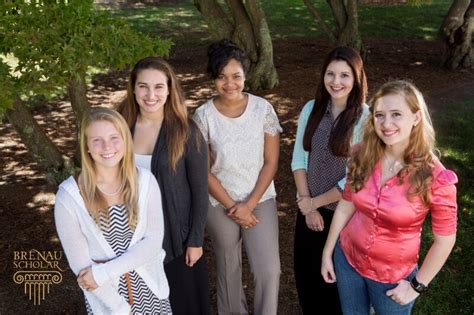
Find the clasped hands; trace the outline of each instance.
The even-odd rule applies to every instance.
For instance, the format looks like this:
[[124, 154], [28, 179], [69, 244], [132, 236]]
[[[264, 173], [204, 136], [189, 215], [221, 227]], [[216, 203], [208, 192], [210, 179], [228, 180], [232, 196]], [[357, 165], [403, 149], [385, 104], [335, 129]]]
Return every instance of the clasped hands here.
[[254, 207], [253, 207], [247, 202], [238, 202], [227, 210], [227, 215], [232, 219], [238, 224], [245, 229], [251, 228], [260, 222], [259, 221], [253, 212]]
[[296, 202], [300, 211], [305, 217], [306, 224], [309, 229], [315, 231], [323, 231], [324, 227], [324, 221], [321, 215], [317, 209], [317, 206], [313, 205], [312, 197], [308, 196], [302, 196], [297, 198]]
[[82, 269], [79, 273], [77, 279], [78, 285], [83, 289], [87, 291], [91, 291], [96, 289], [98, 286], [93, 276], [92, 270], [91, 267], [89, 267]]

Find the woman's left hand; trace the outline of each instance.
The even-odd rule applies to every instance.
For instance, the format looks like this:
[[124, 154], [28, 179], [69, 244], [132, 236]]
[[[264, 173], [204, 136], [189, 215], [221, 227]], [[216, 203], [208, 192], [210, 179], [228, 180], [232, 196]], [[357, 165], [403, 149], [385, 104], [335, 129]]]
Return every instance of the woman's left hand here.
[[89, 267], [82, 269], [79, 273], [77, 279], [77, 281], [80, 287], [85, 290], [90, 291], [95, 290], [98, 286], [94, 278], [93, 279], [93, 275], [91, 267]]
[[252, 208], [245, 202], [240, 202], [238, 203], [228, 210], [228, 216], [232, 218], [235, 221], [240, 224], [239, 221], [248, 221], [252, 213]]
[[388, 296], [397, 303], [401, 305], [405, 305], [411, 302], [416, 299], [419, 295], [411, 286], [409, 281], [403, 280], [401, 280], [396, 287], [392, 289], [387, 291], [386, 294]]
[[201, 258], [203, 254], [203, 250], [202, 247], [187, 247], [185, 261], [187, 266], [189, 267], [193, 267], [194, 264]]

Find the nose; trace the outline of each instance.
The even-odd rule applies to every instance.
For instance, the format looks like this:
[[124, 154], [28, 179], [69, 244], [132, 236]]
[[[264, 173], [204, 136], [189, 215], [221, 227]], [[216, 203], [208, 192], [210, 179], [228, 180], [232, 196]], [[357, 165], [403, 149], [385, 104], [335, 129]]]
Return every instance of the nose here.
[[154, 89], [149, 89], [147, 93], [147, 97], [150, 99], [154, 99], [155, 97], [155, 93]]
[[104, 142], [103, 140], [102, 146], [103, 150], [106, 150], [110, 148], [111, 146], [111, 141], [105, 140]]

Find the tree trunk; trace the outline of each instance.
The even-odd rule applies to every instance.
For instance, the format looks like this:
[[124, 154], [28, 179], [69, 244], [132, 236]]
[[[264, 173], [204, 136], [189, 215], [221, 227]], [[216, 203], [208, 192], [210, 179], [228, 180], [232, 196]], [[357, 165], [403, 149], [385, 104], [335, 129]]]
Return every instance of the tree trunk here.
[[327, 0], [330, 6], [337, 24], [337, 46], [347, 46], [352, 47], [359, 51], [365, 60], [365, 49], [363, 46], [361, 38], [358, 29], [357, 0]]
[[214, 37], [219, 39], [224, 38], [231, 38], [233, 31], [233, 27], [232, 23], [218, 2], [214, 0], [193, 0], [193, 4], [201, 14], [208, 25], [211, 33]]
[[[76, 139], [79, 139], [79, 133], [83, 117], [87, 114], [90, 108], [90, 104], [87, 98], [87, 87], [85, 78], [85, 74], [77, 74], [77, 76], [72, 76], [69, 81], [67, 87], [68, 95], [70, 99], [71, 105], [76, 118]], [[74, 162], [79, 165], [81, 159], [80, 155], [79, 142], [78, 140], [76, 148], [74, 155]]]
[[247, 0], [247, 7], [252, 23], [258, 49], [259, 56], [257, 64], [255, 65], [248, 81], [249, 86], [253, 90], [266, 89], [270, 89], [278, 85], [279, 81], [277, 72], [273, 62], [273, 48], [270, 33], [266, 19], [259, 0]]
[[7, 109], [5, 113], [8, 120], [13, 126], [28, 149], [33, 155], [34, 160], [47, 172], [47, 179], [49, 182], [57, 185], [68, 176], [72, 174], [75, 170], [73, 163], [69, 159], [62, 155], [58, 149], [54, 144], [47, 136], [43, 129], [39, 126], [29, 110], [18, 97], [14, 102], [11, 108]]
[[474, 65], [474, 51], [472, 48], [472, 36], [474, 28], [474, 3], [470, 0], [455, 0], [451, 6], [447, 15], [440, 29], [440, 37], [444, 45], [444, 52], [442, 62], [443, 66], [451, 70], [455, 70], [461, 68], [472, 68]]
[[358, 23], [357, 0], [326, 0], [330, 8], [335, 21], [335, 25], [334, 30], [326, 24], [320, 13], [314, 4], [309, 0], [303, 0], [303, 1], [310, 12], [326, 34], [333, 45], [342, 46], [347, 46], [352, 47], [359, 51], [363, 59], [366, 60], [366, 50], [362, 43], [362, 41], [358, 29]]
[[251, 62], [251, 67], [250, 72], [247, 77], [247, 83], [252, 90], [265, 89], [269, 89], [275, 87], [278, 83], [278, 76], [273, 61], [273, 51], [270, 33], [263, 11], [261, 8], [259, 0], [247, 0], [245, 6], [243, 0], [225, 0], [231, 17], [229, 17], [225, 12], [217, 0], [193, 0], [194, 4], [201, 13], [209, 26], [211, 33], [216, 39], [229, 38], [238, 44], [247, 54]]

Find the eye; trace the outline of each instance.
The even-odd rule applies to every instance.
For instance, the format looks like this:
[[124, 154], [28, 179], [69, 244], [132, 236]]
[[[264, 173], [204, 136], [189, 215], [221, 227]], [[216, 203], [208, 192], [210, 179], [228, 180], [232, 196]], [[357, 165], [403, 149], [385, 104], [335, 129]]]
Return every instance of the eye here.
[[343, 72], [342, 77], [345, 78], [349, 77], [349, 74], [344, 73]]
[[384, 117], [384, 115], [380, 113], [375, 113], [374, 117], [377, 119], [380, 119]]
[[397, 118], [401, 117], [403, 115], [399, 112], [394, 112], [392, 115], [392, 117]]

